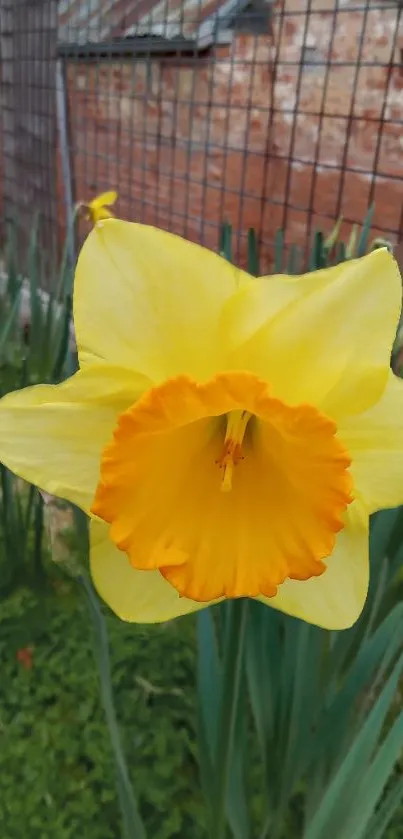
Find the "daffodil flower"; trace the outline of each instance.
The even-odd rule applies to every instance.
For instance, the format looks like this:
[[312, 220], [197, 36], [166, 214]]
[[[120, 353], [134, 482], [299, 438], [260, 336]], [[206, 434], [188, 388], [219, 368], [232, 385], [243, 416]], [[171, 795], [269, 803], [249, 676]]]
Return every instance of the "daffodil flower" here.
[[83, 211], [86, 218], [94, 225], [106, 219], [113, 217], [113, 214], [109, 208], [111, 206], [116, 202], [118, 196], [116, 191], [107, 191], [97, 196], [88, 203], [80, 202], [77, 206], [78, 209]]
[[366, 257], [299, 277], [253, 278], [208, 250], [152, 227], [110, 219], [93, 229], [82, 248], [76, 271], [73, 305], [81, 371], [59, 386], [37, 386], [7, 395], [0, 403], [0, 459], [13, 471], [50, 493], [75, 502], [91, 517], [91, 572], [101, 596], [123, 620], [143, 622], [162, 621], [206, 606], [223, 598], [249, 597], [326, 628], [346, 628], [357, 619], [365, 601], [368, 583], [368, 519], [371, 512], [403, 502], [403, 383], [390, 372], [389, 361], [400, 310], [402, 284], [394, 258], [385, 250], [377, 250]]

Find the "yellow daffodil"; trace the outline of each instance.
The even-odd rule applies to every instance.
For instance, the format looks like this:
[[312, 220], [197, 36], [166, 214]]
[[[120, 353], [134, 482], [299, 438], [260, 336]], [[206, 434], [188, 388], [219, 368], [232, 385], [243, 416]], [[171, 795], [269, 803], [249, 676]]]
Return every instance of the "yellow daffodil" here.
[[351, 626], [362, 610], [368, 586], [368, 518], [371, 511], [403, 502], [403, 383], [390, 372], [389, 361], [401, 305], [401, 281], [394, 258], [385, 250], [377, 250], [363, 258], [300, 277], [253, 278], [213, 253], [167, 232], [110, 218], [91, 232], [82, 249], [76, 270], [74, 304], [81, 371], [59, 386], [38, 386], [7, 395], [0, 403], [0, 459], [15, 472], [48, 492], [76, 503], [91, 516], [91, 573], [101, 595], [122, 619], [143, 622], [161, 621], [198, 609], [222, 598], [249, 597], [329, 629]]
[[113, 217], [113, 214], [109, 208], [111, 206], [116, 202], [118, 196], [116, 191], [107, 191], [97, 196], [88, 203], [81, 202], [77, 205], [78, 209], [82, 209], [86, 218], [94, 225], [103, 220]]

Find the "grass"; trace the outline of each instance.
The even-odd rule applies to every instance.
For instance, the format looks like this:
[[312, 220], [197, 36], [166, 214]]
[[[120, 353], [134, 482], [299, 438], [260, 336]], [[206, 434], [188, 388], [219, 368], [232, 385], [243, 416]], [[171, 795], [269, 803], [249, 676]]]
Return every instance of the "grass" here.
[[[77, 839], [120, 839], [121, 819], [116, 793], [112, 753], [100, 697], [92, 641], [92, 626], [81, 587], [44, 554], [43, 572], [37, 580], [32, 576], [30, 589], [18, 588], [0, 604], [0, 839]], [[124, 624], [104, 608], [109, 634], [116, 708], [131, 779], [149, 839], [205, 839], [209, 836], [197, 765], [195, 696], [196, 640], [194, 615], [151, 627]], [[256, 823], [261, 824], [265, 797], [255, 736], [248, 725], [248, 781], [246, 795]], [[294, 839], [302, 834], [302, 804], [296, 794], [289, 803], [288, 820], [283, 839]], [[68, 554], [80, 560], [80, 543], [70, 528], [71, 516], [64, 518], [62, 505], [57, 527], [69, 527], [61, 542]], [[402, 807], [382, 839], [403, 839], [403, 811]], [[52, 538], [52, 555], [61, 563], [65, 558]]]
[[[119, 839], [120, 821], [109, 740], [99, 699], [98, 684], [91, 643], [91, 629], [85, 604], [75, 584], [53, 567], [46, 594], [20, 590], [2, 604], [0, 619], [0, 839], [67, 839]], [[116, 704], [132, 780], [137, 793], [148, 836], [153, 839], [203, 839], [207, 836], [204, 805], [202, 800], [195, 753], [195, 626], [193, 616], [166, 624], [149, 627], [126, 625], [108, 614]], [[403, 839], [403, 810], [399, 810], [384, 839]], [[290, 838], [296, 836], [295, 825], [290, 831]]]
[[[53, 575], [52, 585], [47, 597], [26, 591], [18, 591], [2, 605], [0, 623], [1, 682], [0, 687], [0, 834], [3, 839], [72, 839], [82, 835], [91, 839], [116, 839], [120, 834], [120, 822], [108, 736], [99, 699], [97, 676], [91, 645], [91, 629], [84, 601], [77, 593], [75, 583]], [[195, 757], [194, 702], [195, 644], [193, 618], [184, 618], [169, 624], [147, 628], [127, 626], [111, 616], [107, 618], [110, 635], [117, 709], [131, 774], [149, 836], [153, 839], [171, 839], [190, 836], [194, 839], [205, 836], [204, 812]], [[33, 666], [29, 669], [29, 659], [18, 651], [27, 648], [31, 651]]]

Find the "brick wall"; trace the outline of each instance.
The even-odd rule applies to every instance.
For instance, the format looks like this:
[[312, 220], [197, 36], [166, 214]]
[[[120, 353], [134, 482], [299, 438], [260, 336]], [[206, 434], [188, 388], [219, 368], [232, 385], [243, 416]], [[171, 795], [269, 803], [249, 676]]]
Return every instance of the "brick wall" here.
[[[285, 17], [278, 18], [273, 44], [268, 36], [237, 35], [231, 47], [217, 48], [215, 55], [192, 59], [166, 58], [95, 63], [71, 62], [68, 68], [68, 86], [71, 117], [76, 199], [84, 199], [106, 188], [116, 187], [120, 194], [119, 215], [164, 227], [216, 248], [219, 220], [231, 221], [239, 244], [237, 257], [245, 261], [245, 244], [241, 233], [254, 226], [262, 236], [266, 264], [270, 261], [273, 236], [277, 227], [284, 226], [287, 241], [304, 244], [313, 227], [331, 228], [333, 218], [343, 211], [346, 236], [352, 223], [361, 221], [371, 200], [376, 202], [375, 229], [394, 239], [398, 235], [403, 201], [403, 76], [390, 63], [397, 13], [389, 10], [352, 11], [334, 16], [334, 3], [316, 0], [319, 10], [306, 18], [301, 14], [304, 0], [284, 0]], [[301, 68], [303, 42], [316, 63]], [[276, 73], [271, 69], [276, 57]]]
[[[281, 164], [273, 173], [272, 194], [284, 195], [284, 179], [288, 177], [288, 202], [294, 208], [285, 214], [288, 228], [303, 236], [306, 225], [325, 223], [325, 217], [342, 215], [354, 222], [360, 222], [369, 204], [375, 201], [374, 225], [395, 241], [399, 232], [403, 236], [403, 67], [399, 68], [399, 9], [371, 7], [369, 3], [362, 4], [362, 10], [356, 0], [344, 0], [336, 13], [334, 0], [285, 0], [284, 6], [287, 12], [276, 32], [279, 71], [275, 88], [276, 113], [273, 122], [274, 154], [290, 156], [294, 162], [291, 171]], [[312, 63], [299, 70], [304, 45], [308, 48]], [[309, 206], [314, 210], [315, 218], [310, 217]], [[311, 14], [303, 15], [309, 5]]]
[[[268, 112], [270, 97], [269, 44], [266, 38], [254, 46], [257, 57], [252, 78], [246, 40], [239, 38], [237, 42], [237, 64], [232, 61], [227, 49], [223, 49], [214, 64], [209, 57], [178, 61], [166, 59], [135, 63], [69, 66], [70, 111], [74, 116], [74, 157], [77, 195], [81, 197], [95, 192], [107, 186], [117, 186], [120, 195], [119, 214], [163, 226], [216, 248], [218, 240], [218, 220], [227, 217], [239, 231], [259, 225], [262, 201], [262, 187], [268, 154], [266, 147]], [[240, 202], [240, 194], [247, 195]], [[245, 50], [245, 61], [240, 60]]]

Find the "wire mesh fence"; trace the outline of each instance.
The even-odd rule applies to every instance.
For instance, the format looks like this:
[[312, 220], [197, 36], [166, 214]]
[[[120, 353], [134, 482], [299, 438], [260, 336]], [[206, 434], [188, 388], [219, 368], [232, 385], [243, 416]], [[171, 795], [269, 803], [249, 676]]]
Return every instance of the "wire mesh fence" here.
[[317, 226], [329, 231], [335, 218], [343, 214], [345, 230], [362, 220], [369, 206], [375, 202], [374, 231], [396, 243], [403, 234], [403, 10], [401, 2], [341, 0], [72, 0], [0, 0], [0, 30], [2, 105], [0, 198], [4, 217], [17, 219], [23, 233], [34, 208], [41, 212], [43, 242], [52, 253], [59, 245], [75, 202], [114, 187], [119, 193], [119, 216], [155, 224], [216, 248], [222, 221], [232, 224], [237, 261], [244, 262], [248, 227], [256, 228], [264, 267], [270, 268], [275, 231], [282, 227], [286, 243], [307, 244]]

